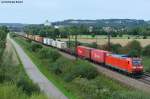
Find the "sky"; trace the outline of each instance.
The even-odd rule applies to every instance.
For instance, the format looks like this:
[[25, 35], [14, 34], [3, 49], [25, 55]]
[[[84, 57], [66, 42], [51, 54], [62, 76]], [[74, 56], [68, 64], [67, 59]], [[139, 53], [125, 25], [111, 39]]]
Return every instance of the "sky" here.
[[[60, 21], [68, 19], [110, 19], [115, 18], [124, 19], [128, 18], [129, 19], [139, 19], [150, 20], [150, 0], [23, 0], [23, 3], [19, 4], [9, 4], [1, 3], [1, 1], [5, 1], [7, 0], [0, 0], [0, 23], [44, 23], [47, 19], [51, 22]], [[6, 1], [10, 1], [11, 0], [9, 0]]]

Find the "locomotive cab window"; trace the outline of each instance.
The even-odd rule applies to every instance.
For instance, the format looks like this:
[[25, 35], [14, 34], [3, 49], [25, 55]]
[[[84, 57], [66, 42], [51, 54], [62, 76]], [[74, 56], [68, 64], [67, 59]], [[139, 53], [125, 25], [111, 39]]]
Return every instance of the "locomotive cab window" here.
[[140, 66], [142, 64], [141, 61], [142, 60], [133, 60], [133, 65], [136, 66]]

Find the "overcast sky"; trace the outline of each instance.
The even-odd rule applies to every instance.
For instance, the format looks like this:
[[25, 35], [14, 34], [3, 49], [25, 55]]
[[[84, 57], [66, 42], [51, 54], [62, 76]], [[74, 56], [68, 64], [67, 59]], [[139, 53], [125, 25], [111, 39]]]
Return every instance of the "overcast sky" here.
[[0, 3], [0, 23], [26, 23], [42, 23], [47, 19], [52, 22], [57, 21], [59, 21], [67, 19], [101, 19], [118, 18], [122, 19], [124, 18], [139, 19], [150, 20], [150, 0], [22, 0], [25, 2], [22, 4], [4, 4]]

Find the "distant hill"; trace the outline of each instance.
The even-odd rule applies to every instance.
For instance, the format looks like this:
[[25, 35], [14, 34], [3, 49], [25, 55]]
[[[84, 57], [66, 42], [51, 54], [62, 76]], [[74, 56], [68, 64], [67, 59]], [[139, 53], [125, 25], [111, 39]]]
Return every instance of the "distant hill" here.
[[9, 30], [13, 32], [13, 31], [18, 32], [24, 31], [23, 30], [24, 26], [28, 25], [27, 24], [15, 23], [0, 23], [0, 26], [6, 26], [10, 29]]
[[54, 25], [62, 25], [64, 26], [75, 25], [79, 26], [77, 25], [83, 25], [92, 26], [90, 25], [94, 26], [105, 27], [109, 26], [112, 27], [117, 27], [117, 28], [121, 27], [134, 28], [132, 27], [143, 26], [148, 25], [149, 22], [143, 20], [129, 19], [103, 19], [99, 20], [68, 20], [56, 22], [51, 23]]
[[[109, 25], [109, 27], [120, 28], [127, 28], [129, 29], [140, 26], [145, 26], [150, 25], [150, 21], [139, 20], [133, 19], [107, 19], [91, 20], [77, 20], [69, 19], [71, 20], [67, 20], [55, 22], [52, 23], [53, 27], [54, 25], [63, 26], [67, 26], [74, 25], [78, 26], [82, 25], [89, 26], [104, 27], [108, 27]], [[11, 31], [19, 32], [23, 31], [23, 28], [28, 25], [32, 25], [30, 24], [26, 24], [16, 23], [0, 23], [0, 26], [4, 25], [8, 27]], [[43, 24], [31, 24], [33, 25], [39, 25], [39, 26]]]

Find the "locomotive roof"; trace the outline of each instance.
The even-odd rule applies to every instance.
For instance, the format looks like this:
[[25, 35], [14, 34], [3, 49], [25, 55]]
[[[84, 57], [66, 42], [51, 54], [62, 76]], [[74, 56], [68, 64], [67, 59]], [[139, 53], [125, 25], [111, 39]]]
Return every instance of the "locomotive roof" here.
[[129, 58], [129, 56], [128, 55], [120, 54], [112, 54], [112, 56], [113, 56], [121, 58]]

